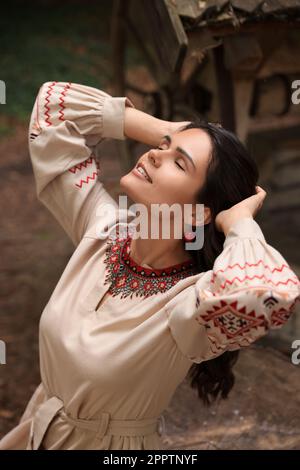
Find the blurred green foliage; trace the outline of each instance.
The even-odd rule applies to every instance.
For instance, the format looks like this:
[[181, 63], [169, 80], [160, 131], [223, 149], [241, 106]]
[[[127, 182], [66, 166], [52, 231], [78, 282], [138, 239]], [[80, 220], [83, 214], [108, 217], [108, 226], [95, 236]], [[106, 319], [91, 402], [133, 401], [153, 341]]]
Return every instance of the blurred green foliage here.
[[[0, 62], [0, 79], [6, 82], [6, 105], [1, 105], [0, 112], [4, 116], [27, 122], [38, 90], [42, 83], [53, 80], [75, 82], [100, 88], [105, 87], [111, 77], [111, 62], [110, 29], [112, 9], [112, 0], [103, 0], [95, 3], [84, 2], [73, 5], [63, 3], [59, 4], [28, 2], [20, 5], [13, 1], [8, 4], [1, 4], [0, 29], [0, 43], [1, 47]], [[139, 59], [137, 51], [129, 45], [126, 58], [128, 64], [136, 63]], [[9, 130], [9, 126], [0, 120], [0, 135], [6, 134]]]

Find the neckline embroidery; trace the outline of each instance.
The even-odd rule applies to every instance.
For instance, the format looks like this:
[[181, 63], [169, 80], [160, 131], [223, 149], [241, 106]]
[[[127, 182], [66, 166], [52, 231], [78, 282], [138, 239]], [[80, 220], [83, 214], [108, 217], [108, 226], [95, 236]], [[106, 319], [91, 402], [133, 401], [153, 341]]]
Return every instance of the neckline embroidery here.
[[194, 260], [187, 261], [161, 269], [147, 268], [139, 265], [130, 257], [130, 246], [132, 237], [129, 233], [126, 237], [118, 236], [114, 238], [108, 237], [105, 260], [106, 268], [106, 276], [103, 284], [112, 283], [108, 291], [114, 297], [121, 294], [121, 298], [137, 296], [146, 298], [158, 293], [164, 293], [176, 284], [180, 280], [198, 273]]

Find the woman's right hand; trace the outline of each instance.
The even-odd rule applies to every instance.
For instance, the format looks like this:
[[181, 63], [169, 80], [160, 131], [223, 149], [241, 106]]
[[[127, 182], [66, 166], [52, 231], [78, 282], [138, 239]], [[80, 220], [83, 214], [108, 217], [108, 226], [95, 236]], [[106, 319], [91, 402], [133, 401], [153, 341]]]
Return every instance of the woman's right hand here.
[[190, 121], [175, 122], [162, 120], [135, 108], [127, 107], [125, 109], [124, 132], [125, 136], [131, 139], [141, 142], [150, 146], [158, 146], [163, 137], [168, 134], [172, 134], [180, 130], [181, 128], [190, 123]]
[[169, 133], [171, 134], [175, 133], [179, 131], [186, 126], [192, 122], [190, 121], [182, 121], [178, 122], [168, 121], [168, 126], [167, 126], [169, 129]]

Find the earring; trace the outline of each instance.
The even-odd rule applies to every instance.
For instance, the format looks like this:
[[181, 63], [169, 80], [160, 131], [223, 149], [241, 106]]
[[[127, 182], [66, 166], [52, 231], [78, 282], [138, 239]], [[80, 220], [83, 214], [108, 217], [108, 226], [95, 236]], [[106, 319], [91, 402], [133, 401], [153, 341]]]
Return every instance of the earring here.
[[196, 236], [196, 234], [192, 232], [185, 232], [184, 235], [184, 239], [186, 242], [190, 242], [190, 241], [194, 240], [194, 239]]

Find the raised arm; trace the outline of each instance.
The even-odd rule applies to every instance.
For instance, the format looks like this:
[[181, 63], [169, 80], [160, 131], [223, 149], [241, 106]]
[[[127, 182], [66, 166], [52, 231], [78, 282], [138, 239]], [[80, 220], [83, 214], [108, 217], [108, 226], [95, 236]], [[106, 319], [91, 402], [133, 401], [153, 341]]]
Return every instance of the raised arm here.
[[[94, 220], [96, 209], [103, 204], [109, 204], [116, 209], [116, 203], [106, 191], [103, 185], [98, 179], [99, 165], [95, 158], [94, 151], [96, 145], [105, 138], [125, 139], [124, 130], [124, 116], [125, 108], [134, 106], [127, 97], [113, 97], [99, 89], [74, 83], [58, 82], [53, 81], [45, 83], [41, 86], [34, 104], [29, 127], [29, 149], [35, 177], [37, 194], [38, 198], [53, 214], [76, 245], [82, 238]], [[103, 222], [104, 226], [110, 223], [110, 213]]]
[[299, 279], [279, 252], [267, 243], [258, 223], [251, 217], [243, 217], [235, 222], [228, 231], [224, 243], [222, 252], [216, 259], [212, 270], [203, 273], [195, 284], [167, 304], [166, 309], [170, 329], [180, 351], [193, 362], [197, 363], [214, 358], [226, 351], [238, 349], [249, 345], [272, 330], [282, 327], [293, 313], [296, 303], [300, 297], [300, 284]]
[[[99, 165], [95, 158], [94, 151], [96, 145], [105, 138], [111, 138], [123, 140], [127, 137], [151, 145], [158, 145], [163, 135], [175, 131], [186, 122], [178, 123], [161, 120], [135, 108], [132, 102], [126, 97], [113, 97], [101, 90], [80, 84], [53, 81], [45, 83], [41, 86], [34, 104], [29, 127], [29, 149], [35, 177], [38, 198], [54, 215], [76, 245], [81, 239], [95, 220], [97, 209], [101, 209], [101, 205], [109, 204], [117, 212], [117, 205], [98, 179]], [[117, 217], [112, 213], [97, 223], [98, 230], [101, 223], [104, 227]]]

